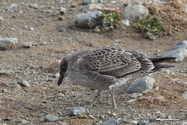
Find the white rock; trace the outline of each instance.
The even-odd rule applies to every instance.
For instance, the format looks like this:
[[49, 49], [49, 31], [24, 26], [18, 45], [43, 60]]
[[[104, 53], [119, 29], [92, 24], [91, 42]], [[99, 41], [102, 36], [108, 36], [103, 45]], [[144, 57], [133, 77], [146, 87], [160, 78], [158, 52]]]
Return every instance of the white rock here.
[[183, 41], [181, 41], [176, 44], [174, 48], [173, 46], [173, 50], [178, 49], [186, 49], [187, 47], [187, 41], [185, 40]]
[[60, 14], [65, 14], [66, 12], [66, 8], [62, 7], [60, 9]]
[[14, 89], [20, 89], [22, 87], [20, 85], [16, 83], [17, 84], [12, 85], [11, 88]]
[[153, 89], [153, 85], [155, 81], [153, 78], [146, 76], [144, 77], [140, 79], [139, 79], [132, 84], [127, 90], [126, 92], [130, 94], [135, 93], [142, 93], [142, 91], [148, 90], [152, 90]]
[[36, 4], [30, 4], [30, 7], [36, 9], [38, 8], [38, 4], [34, 3]]
[[176, 57], [175, 62], [180, 62], [184, 60], [184, 59], [187, 55], [187, 50], [185, 49], [179, 49], [181, 48], [170, 51], [162, 56], [163, 57]]
[[0, 38], [0, 50], [12, 49], [13, 48], [18, 44], [18, 42], [17, 38]]
[[22, 86], [25, 87], [29, 87], [31, 85], [25, 80], [19, 80], [17, 83]]
[[98, 9], [103, 7], [104, 5], [105, 4], [101, 4], [97, 3], [99, 4], [89, 4], [83, 7], [82, 10], [84, 12], [88, 10]]
[[185, 91], [182, 95], [183, 98], [187, 100], [187, 91]]
[[23, 47], [26, 48], [31, 48], [33, 43], [31, 42], [25, 42], [24, 44], [23, 42]]
[[97, 0], [83, 0], [83, 4], [85, 4], [96, 3], [99, 1]]
[[149, 15], [149, 11], [148, 8], [144, 7], [146, 6], [140, 5], [131, 5], [133, 6], [128, 6], [124, 9], [123, 13], [123, 17], [131, 22], [136, 23], [140, 22], [142, 20], [140, 19], [144, 19]]

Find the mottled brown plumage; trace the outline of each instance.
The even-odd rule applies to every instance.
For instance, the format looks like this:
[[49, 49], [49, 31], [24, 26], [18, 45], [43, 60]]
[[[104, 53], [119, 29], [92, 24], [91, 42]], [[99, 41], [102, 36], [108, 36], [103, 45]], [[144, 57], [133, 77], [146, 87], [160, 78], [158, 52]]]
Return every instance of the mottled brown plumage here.
[[110, 89], [111, 94], [113, 102], [113, 108], [116, 108], [116, 104], [115, 102], [112, 88], [115, 87], [120, 86], [126, 83], [129, 79], [136, 78], [147, 75], [148, 74], [152, 71], [154, 71], [158, 70], [162, 68], [170, 67], [172, 66], [164, 65], [160, 65], [156, 63], [158, 63], [167, 60], [171, 60], [176, 58], [171, 57], [163, 58], [155, 58], [151, 60], [146, 54], [133, 50], [125, 51], [124, 49], [117, 47], [101, 47], [103, 48], [99, 48], [88, 50], [83, 51], [66, 55], [62, 60], [60, 66], [60, 76], [61, 76], [58, 81], [58, 85], [60, 85], [64, 77], [68, 76], [68, 79], [77, 84], [92, 89], [99, 89], [98, 94], [97, 96], [91, 104], [92, 105], [93, 105], [101, 94], [102, 90], [105, 90]]

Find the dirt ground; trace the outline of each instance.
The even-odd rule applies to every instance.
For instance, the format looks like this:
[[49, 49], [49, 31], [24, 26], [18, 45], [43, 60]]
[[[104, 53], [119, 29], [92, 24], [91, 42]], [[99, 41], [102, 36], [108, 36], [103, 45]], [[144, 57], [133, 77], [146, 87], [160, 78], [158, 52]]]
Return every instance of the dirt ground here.
[[[4, 19], [0, 21], [0, 38], [10, 37], [19, 39], [19, 43], [17, 47], [9, 50], [0, 51], [0, 70], [14, 70], [14, 74], [9, 76], [5, 75], [0, 75], [0, 90], [7, 89], [9, 92], [0, 92], [0, 124], [6, 123], [8, 125], [16, 124], [21, 119], [25, 119], [30, 124], [61, 124], [62, 122], [66, 122], [71, 125], [90, 125], [95, 121], [101, 121], [103, 122], [112, 119], [124, 118], [129, 117], [134, 120], [147, 120], [152, 116], [157, 117], [156, 111], [159, 111], [171, 116], [174, 119], [180, 119], [178, 122], [186, 120], [187, 106], [187, 101], [181, 97], [182, 93], [187, 91], [187, 73], [187, 61], [186, 59], [178, 63], [169, 63], [176, 66], [175, 67], [157, 72], [151, 75], [156, 81], [156, 83], [153, 90], [143, 94], [143, 98], [138, 97], [136, 102], [128, 103], [127, 101], [134, 98], [133, 95], [127, 94], [126, 90], [135, 80], [130, 81], [120, 88], [115, 88], [115, 94], [118, 107], [117, 109], [109, 111], [105, 110], [105, 108], [111, 107], [112, 104], [109, 91], [104, 92], [94, 107], [88, 107], [90, 114], [94, 116], [97, 120], [86, 117], [70, 117], [67, 115], [70, 108], [85, 103], [90, 103], [96, 94], [96, 90], [93, 91], [74, 84], [66, 79], [61, 87], [57, 86], [57, 82], [58, 78], [54, 78], [54, 73], [48, 73], [44, 71], [44, 67], [57, 60], [61, 60], [66, 54], [92, 48], [107, 46], [116, 46], [121, 47], [127, 50], [137, 50], [146, 53], [151, 57], [159, 57], [170, 50], [180, 41], [187, 39], [186, 31], [176, 32], [175, 34], [168, 36], [161, 36], [154, 40], [146, 38], [144, 36], [141, 32], [132, 27], [129, 27], [112, 32], [102, 33], [95, 33], [90, 29], [83, 29], [75, 27], [74, 24], [75, 15], [82, 12], [79, 10], [85, 5], [80, 5], [81, 1], [75, 1], [73, 2], [79, 6], [75, 8], [71, 7], [72, 3], [66, 4], [59, 4], [55, 1], [47, 0], [21, 0], [0, 0], [0, 16]], [[10, 87], [20, 79], [28, 81], [30, 83], [30, 87], [23, 87], [20, 89], [13, 89]], [[43, 120], [47, 114], [53, 114], [60, 117], [60, 121], [53, 123], [44, 123]], [[29, 41], [37, 44], [37, 46], [29, 48], [23, 48], [22, 44]], [[63, 20], [59, 20], [60, 13], [59, 10], [62, 6], [67, 8], [67, 13], [63, 15]], [[19, 4], [16, 8], [10, 9], [6, 9], [13, 3]], [[29, 4], [33, 4], [36, 3], [40, 6], [36, 9], [29, 7]], [[55, 96], [59, 93], [63, 93], [64, 97], [58, 98]], [[121, 40], [121, 42], [112, 42], [117, 39]], [[11, 120], [9, 121], [5, 120], [8, 116]], [[59, 29], [66, 29], [60, 33]], [[151, 99], [145, 98], [151, 96], [153, 97]], [[158, 99], [161, 95], [164, 99]], [[176, 123], [175, 122], [168, 122], [168, 124]], [[160, 123], [149, 123], [152, 124], [162, 124]], [[102, 114], [106, 117], [101, 118]], [[34, 30], [30, 30], [30, 28], [34, 28]], [[47, 45], [43, 45], [44, 41]], [[159, 87], [159, 90], [155, 89]]]

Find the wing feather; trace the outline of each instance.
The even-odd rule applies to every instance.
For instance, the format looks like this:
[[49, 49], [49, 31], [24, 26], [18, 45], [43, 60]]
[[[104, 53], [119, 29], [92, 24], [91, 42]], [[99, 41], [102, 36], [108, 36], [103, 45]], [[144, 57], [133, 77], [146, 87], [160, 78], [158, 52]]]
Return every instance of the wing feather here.
[[104, 75], [108, 75], [116, 77], [125, 76], [123, 75], [127, 74], [140, 70], [149, 70], [151, 69], [153, 65], [151, 61], [148, 59], [146, 55], [137, 51], [125, 51], [124, 49], [116, 47], [104, 47], [96, 49], [95, 49], [89, 52], [82, 57], [82, 63], [80, 63], [90, 71], [98, 72], [99, 73]]

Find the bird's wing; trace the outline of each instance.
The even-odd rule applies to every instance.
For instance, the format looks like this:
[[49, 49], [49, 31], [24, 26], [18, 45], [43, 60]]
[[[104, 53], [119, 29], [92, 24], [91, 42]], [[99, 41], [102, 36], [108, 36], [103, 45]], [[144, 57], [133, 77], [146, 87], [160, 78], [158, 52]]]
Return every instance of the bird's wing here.
[[147, 57], [141, 53], [140, 52], [139, 56], [137, 51], [125, 51], [124, 49], [116, 47], [104, 47], [102, 48], [96, 49], [90, 52], [89, 52], [82, 57], [82, 62], [80, 63], [90, 71], [92, 71], [97, 72], [101, 74], [108, 75], [116, 77], [120, 77], [125, 75], [139, 70], [143, 68], [148, 68], [142, 64], [146, 63], [145, 64], [150, 61], [151, 62]]

